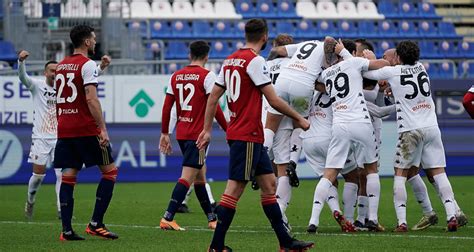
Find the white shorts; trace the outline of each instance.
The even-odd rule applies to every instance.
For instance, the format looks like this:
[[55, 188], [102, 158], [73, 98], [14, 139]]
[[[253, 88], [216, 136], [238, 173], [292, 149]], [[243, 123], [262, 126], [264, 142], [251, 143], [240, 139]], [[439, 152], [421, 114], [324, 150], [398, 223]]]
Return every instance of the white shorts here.
[[[314, 84], [310, 85], [305, 84], [294, 80], [288, 79], [280, 75], [275, 84], [275, 90], [278, 96], [288, 103], [292, 108], [304, 117], [306, 117], [309, 115], [310, 107], [314, 93]], [[281, 113], [270, 107], [269, 112], [273, 114], [281, 114]]]
[[[331, 139], [330, 137], [312, 137], [310, 138], [304, 138], [302, 141], [303, 151], [306, 157], [307, 161], [318, 177], [322, 176], [324, 172], [326, 161], [327, 154]], [[345, 163], [344, 167], [341, 172], [342, 174], [346, 174], [356, 169], [357, 168], [355, 159], [351, 150], [351, 152]]]
[[408, 169], [413, 166], [420, 167], [420, 163], [424, 169], [446, 167], [445, 152], [441, 137], [441, 133], [438, 126], [433, 126], [400, 133], [397, 145], [394, 166], [401, 169]]
[[326, 168], [343, 168], [345, 164], [346, 159], [340, 157], [347, 157], [353, 147], [356, 158], [362, 164], [369, 164], [377, 161], [376, 152], [376, 144], [375, 133], [372, 124], [364, 123], [338, 123], [333, 125], [332, 130], [332, 138], [329, 147], [326, 164]]
[[274, 137], [273, 148], [272, 147], [273, 153], [273, 160], [275, 164], [285, 164], [289, 163], [290, 159], [290, 154], [291, 146], [290, 142], [293, 129], [278, 129]]
[[30, 151], [28, 159], [28, 163], [33, 163], [39, 165], [46, 165], [50, 163], [54, 160], [54, 155], [56, 143], [57, 139], [32, 139], [32, 142]]
[[[262, 114], [261, 119], [262, 117], [262, 124], [264, 128], [266, 124], [267, 113], [271, 108], [271, 107], [265, 97], [263, 95], [262, 108]], [[279, 126], [278, 130], [283, 129], [293, 129], [293, 121], [290, 117], [284, 116], [281, 121]], [[276, 111], [275, 113], [272, 112], [272, 114], [278, 114], [280, 115], [282, 114], [273, 109], [271, 110]]]
[[[381, 139], [381, 128], [374, 128], [375, 138], [376, 149], [375, 154], [377, 158], [377, 166], [379, 169], [380, 165], [380, 151], [382, 142]], [[364, 166], [364, 153], [362, 153], [358, 152], [358, 156], [356, 157], [357, 161], [357, 166], [361, 168], [365, 167]], [[356, 149], [359, 147], [355, 146], [354, 145], [354, 149]]]

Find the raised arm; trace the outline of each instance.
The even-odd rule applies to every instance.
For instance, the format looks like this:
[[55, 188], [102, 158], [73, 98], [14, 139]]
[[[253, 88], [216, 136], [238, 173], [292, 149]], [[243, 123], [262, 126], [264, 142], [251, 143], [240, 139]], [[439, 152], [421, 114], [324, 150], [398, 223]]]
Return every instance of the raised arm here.
[[111, 61], [111, 57], [107, 55], [103, 55], [101, 59], [101, 63], [97, 65], [97, 72], [99, 76], [103, 74], [104, 73], [106, 68], [110, 65]]
[[30, 90], [32, 90], [34, 87], [34, 83], [33, 79], [29, 77], [26, 71], [25, 62], [26, 58], [29, 56], [29, 52], [24, 50], [23, 50], [19, 53], [18, 62], [18, 72], [20, 81]]

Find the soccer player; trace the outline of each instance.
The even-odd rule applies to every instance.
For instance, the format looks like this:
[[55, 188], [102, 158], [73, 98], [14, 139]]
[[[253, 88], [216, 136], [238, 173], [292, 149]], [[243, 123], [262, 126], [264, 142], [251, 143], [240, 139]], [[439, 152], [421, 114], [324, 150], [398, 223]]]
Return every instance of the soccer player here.
[[299, 126], [305, 129], [309, 129], [309, 123], [275, 94], [265, 61], [258, 53], [264, 49], [268, 39], [268, 29], [265, 19], [250, 19], [245, 26], [245, 36], [246, 42], [244, 46], [229, 56], [224, 61], [214, 87], [208, 100], [205, 117], [204, 128], [198, 139], [198, 148], [203, 149], [208, 145], [211, 137], [211, 127], [219, 97], [227, 90], [227, 101], [230, 114], [230, 120], [227, 131], [227, 139], [230, 147], [229, 178], [223, 195], [217, 208], [218, 223], [213, 236], [209, 251], [232, 251], [229, 247], [225, 246], [225, 236], [235, 214], [237, 203], [243, 193], [247, 183], [255, 177], [258, 184], [261, 189], [261, 202], [263, 209], [277, 236], [282, 251], [299, 251], [308, 249], [314, 245], [312, 242], [303, 242], [292, 238], [283, 221], [280, 209], [275, 196], [275, 178], [267, 152], [263, 147], [264, 135], [261, 121], [262, 103], [262, 92], [272, 107], [295, 120]]
[[428, 176], [432, 177], [439, 188], [440, 196], [445, 208], [447, 216], [447, 231], [456, 231], [458, 226], [453, 190], [445, 172], [446, 161], [440, 132], [437, 122], [434, 103], [431, 94], [429, 77], [423, 65], [419, 61], [419, 48], [417, 44], [411, 41], [401, 41], [396, 48], [397, 58], [401, 65], [385, 67], [379, 70], [365, 73], [366, 78], [378, 80], [387, 80], [390, 84], [396, 103], [399, 138], [395, 160], [394, 197], [394, 204], [398, 221], [396, 232], [407, 232], [406, 207], [407, 196], [405, 185], [409, 168], [423, 166]]
[[[49, 61], [45, 64], [44, 71], [45, 80], [32, 79], [26, 72], [25, 61], [29, 55], [28, 51], [23, 50], [19, 53], [18, 64], [18, 71], [20, 80], [28, 89], [32, 93], [34, 107], [33, 120], [32, 144], [29, 156], [28, 161], [33, 164], [33, 172], [28, 184], [28, 196], [25, 205], [25, 216], [30, 220], [32, 219], [36, 195], [43, 181], [46, 171], [46, 166], [54, 161], [54, 150], [56, 145], [57, 135], [56, 100], [56, 90], [53, 88], [57, 61]], [[61, 184], [61, 169], [55, 169], [56, 179], [55, 188], [57, 199], [58, 218], [61, 218], [61, 211], [59, 197], [59, 192]], [[102, 58], [102, 63], [97, 67], [100, 72], [110, 64], [110, 59], [107, 55]]]
[[[384, 60], [370, 60], [358, 57], [351, 57], [344, 61], [340, 57], [331, 66], [323, 71], [318, 81], [326, 84], [326, 91], [333, 100], [332, 106], [333, 116], [332, 136], [328, 151], [324, 173], [316, 188], [315, 197], [316, 201], [323, 202], [327, 198], [329, 189], [336, 180], [339, 172], [344, 166], [351, 147], [355, 146], [355, 156], [362, 161], [368, 174], [367, 179], [367, 192], [369, 196], [369, 216], [368, 226], [375, 230], [378, 223], [378, 217], [377, 212], [380, 194], [380, 182], [377, 170], [377, 161], [374, 131], [363, 94], [362, 71], [366, 71], [370, 69], [378, 69], [389, 64]], [[344, 47], [342, 43], [338, 43], [335, 50], [338, 55]], [[374, 54], [367, 50], [365, 52], [367, 57]]]
[[84, 238], [76, 234], [73, 230], [71, 223], [74, 205], [73, 193], [79, 171], [83, 166], [87, 167], [98, 165], [102, 175], [97, 189], [95, 206], [91, 220], [86, 228], [86, 233], [108, 239], [117, 239], [118, 235], [108, 230], [104, 224], [103, 219], [112, 197], [114, 187], [118, 171], [113, 159], [108, 134], [99, 99], [97, 95], [98, 74], [97, 65], [87, 56], [95, 52], [96, 36], [92, 27], [85, 25], [79, 25], [72, 28], [70, 36], [74, 49], [73, 54], [62, 61], [58, 64], [55, 75], [55, 87], [57, 91], [57, 101], [58, 138], [55, 151], [54, 168], [62, 168], [62, 180], [60, 192], [61, 216], [63, 229], [60, 236], [60, 240], [84, 240]]
[[[194, 187], [196, 195], [207, 218], [209, 228], [214, 230], [217, 222], [216, 217], [212, 210], [211, 205], [206, 188], [206, 176], [203, 167], [205, 160], [206, 150], [199, 150], [196, 145], [196, 140], [203, 128], [204, 120], [204, 114], [208, 96], [211, 91], [216, 79], [215, 73], [204, 68], [207, 61], [210, 48], [206, 41], [195, 41], [190, 44], [190, 64], [182, 69], [175, 72], [171, 77], [168, 86], [162, 114], [162, 133], [160, 139], [160, 151], [165, 154], [171, 154], [171, 144], [169, 134], [169, 124], [171, 111], [174, 103], [176, 104], [176, 114], [178, 119], [176, 126], [176, 136], [183, 154], [183, 167], [181, 177], [178, 181], [173, 191], [167, 210], [160, 222], [160, 229], [181, 231], [179, 230], [185, 230], [179, 226], [173, 218], [176, 213], [178, 208], [183, 201], [189, 189], [190, 185], [194, 183]], [[218, 105], [217, 110], [216, 118], [221, 127], [226, 130], [227, 124], [223, 112]]]
[[466, 112], [470, 115], [473, 120], [474, 118], [474, 84], [468, 91], [465, 95], [463, 99], [463, 105], [466, 110]]

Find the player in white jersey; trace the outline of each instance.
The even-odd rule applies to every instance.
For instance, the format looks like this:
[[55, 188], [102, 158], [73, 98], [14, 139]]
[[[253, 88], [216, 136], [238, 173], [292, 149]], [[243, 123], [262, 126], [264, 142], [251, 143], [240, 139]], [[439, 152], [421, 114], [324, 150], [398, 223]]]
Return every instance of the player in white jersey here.
[[[362, 72], [373, 69], [377, 69], [388, 65], [388, 62], [384, 60], [370, 60], [363, 58], [353, 57], [343, 60], [340, 58], [330, 67], [323, 71], [318, 81], [326, 85], [326, 91], [333, 101], [332, 105], [333, 115], [332, 138], [329, 146], [324, 173], [316, 188], [315, 197], [320, 203], [327, 198], [328, 191], [336, 179], [338, 174], [345, 164], [346, 160], [351, 148], [355, 147], [354, 149], [356, 157], [362, 157], [364, 166], [368, 173], [367, 180], [367, 192], [369, 196], [369, 219], [368, 226], [373, 227], [377, 226], [378, 222], [377, 212], [380, 194], [380, 182], [377, 170], [377, 158], [375, 154], [375, 140], [374, 131], [363, 94]], [[342, 43], [338, 43], [336, 47], [335, 51], [338, 55], [344, 47]], [[370, 51], [365, 51], [366, 56], [375, 57]]]
[[378, 80], [387, 80], [390, 84], [396, 103], [397, 111], [397, 121], [399, 136], [399, 140], [397, 144], [397, 152], [395, 157], [394, 204], [398, 220], [398, 224], [395, 231], [402, 232], [407, 232], [406, 207], [407, 196], [405, 185], [409, 168], [422, 166], [428, 176], [433, 178], [439, 189], [439, 195], [444, 205], [447, 216], [447, 231], [457, 231], [458, 225], [453, 190], [445, 172], [446, 161], [440, 131], [438, 126], [434, 103], [431, 94], [429, 77], [423, 65], [419, 61], [419, 49], [416, 43], [409, 41], [402, 41], [397, 45], [396, 52], [398, 61], [401, 65], [385, 67], [376, 71], [371, 71], [364, 74], [366, 78]]
[[[57, 62], [55, 61], [49, 61], [45, 64], [44, 71], [45, 80], [35, 79], [29, 77], [26, 71], [25, 64], [25, 59], [29, 56], [29, 52], [24, 50], [19, 53], [18, 64], [18, 72], [21, 83], [26, 86], [32, 95], [34, 108], [33, 117], [32, 142], [28, 162], [33, 164], [33, 172], [28, 184], [28, 196], [25, 205], [25, 216], [31, 220], [33, 216], [33, 211], [37, 192], [43, 181], [46, 171], [46, 166], [54, 161], [54, 150], [56, 145], [57, 135], [56, 100], [56, 91], [53, 87]], [[56, 177], [56, 185], [55, 187], [57, 199], [58, 218], [60, 214], [59, 191], [61, 183], [61, 169], [55, 169]], [[101, 64], [97, 68], [101, 71], [107, 67], [110, 63], [110, 57], [104, 56]]]

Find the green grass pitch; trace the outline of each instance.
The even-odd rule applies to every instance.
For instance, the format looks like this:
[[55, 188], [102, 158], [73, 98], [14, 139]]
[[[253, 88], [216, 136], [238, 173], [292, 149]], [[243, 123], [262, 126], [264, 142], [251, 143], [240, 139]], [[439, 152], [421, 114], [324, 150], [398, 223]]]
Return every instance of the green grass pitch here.
[[[176, 221], [188, 230], [183, 232], [163, 231], [158, 228], [160, 219], [167, 205], [174, 183], [118, 183], [116, 186], [113, 199], [105, 218], [106, 225], [121, 236], [118, 240], [110, 241], [88, 236], [84, 232], [85, 226], [91, 216], [95, 198], [96, 184], [77, 184], [75, 192], [75, 212], [74, 229], [79, 233], [85, 236], [87, 240], [82, 242], [59, 242], [59, 234], [61, 229], [60, 221], [56, 219], [55, 197], [53, 185], [43, 185], [38, 194], [33, 222], [26, 222], [23, 212], [27, 185], [0, 186], [0, 251], [162, 251], [206, 251], [213, 233], [207, 229], [206, 219], [200, 208], [194, 194], [190, 204], [191, 214], [177, 214]], [[322, 214], [319, 234], [310, 235], [305, 232], [310, 215], [314, 188], [317, 182], [313, 180], [303, 180], [299, 188], [293, 190], [293, 198], [287, 212], [293, 231], [297, 238], [316, 242], [314, 251], [474, 251], [474, 228], [470, 224], [454, 233], [445, 233], [445, 212], [431, 185], [427, 182], [431, 200], [440, 220], [439, 224], [424, 231], [411, 231], [405, 234], [391, 233], [396, 223], [392, 194], [393, 180], [385, 177], [382, 181], [382, 193], [379, 211], [380, 222], [387, 228], [387, 232], [346, 234], [341, 233], [326, 206]], [[261, 208], [258, 192], [253, 191], [249, 186], [238, 204], [237, 212], [225, 242], [236, 251], [277, 251], [278, 243]], [[474, 177], [450, 177], [458, 202], [468, 217], [474, 213], [474, 200], [472, 193]], [[414, 225], [421, 216], [421, 209], [415, 200], [410, 187], [407, 183], [408, 201], [407, 215], [409, 226]], [[219, 199], [225, 185], [222, 181], [211, 183], [215, 198]], [[342, 182], [338, 191], [342, 192]]]

